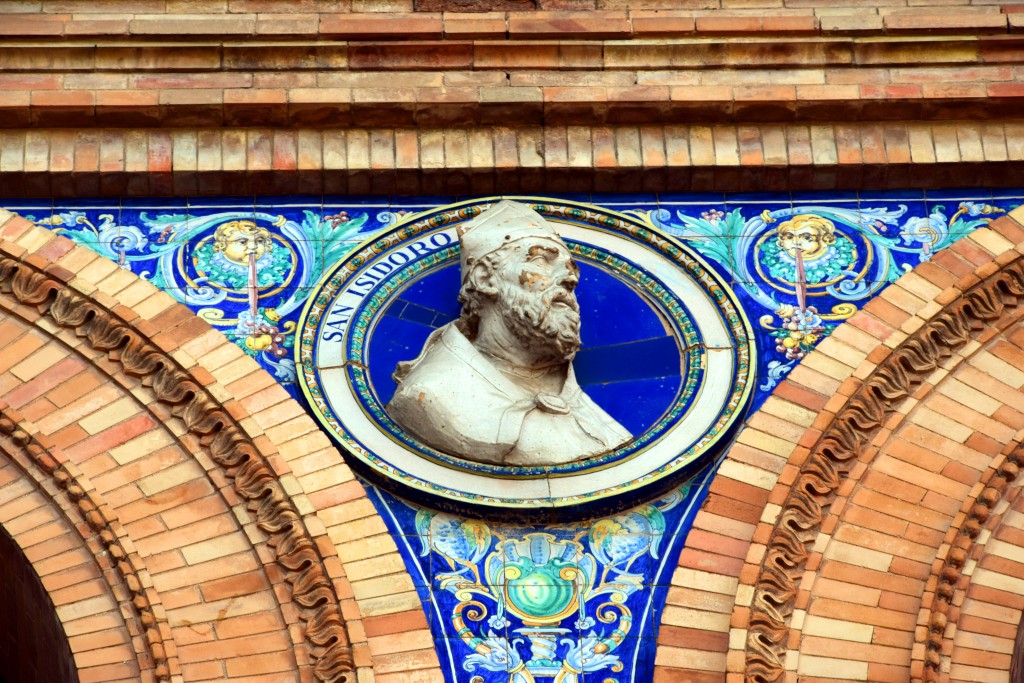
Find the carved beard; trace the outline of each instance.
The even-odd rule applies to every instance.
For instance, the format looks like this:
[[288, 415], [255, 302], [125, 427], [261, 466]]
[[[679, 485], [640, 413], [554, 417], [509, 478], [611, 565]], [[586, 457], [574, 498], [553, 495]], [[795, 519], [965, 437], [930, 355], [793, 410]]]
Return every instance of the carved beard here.
[[550, 359], [564, 362], [572, 360], [581, 345], [579, 307], [574, 294], [557, 285], [539, 293], [528, 292], [516, 284], [503, 283], [498, 294], [499, 310], [506, 325], [516, 339], [542, 359]]

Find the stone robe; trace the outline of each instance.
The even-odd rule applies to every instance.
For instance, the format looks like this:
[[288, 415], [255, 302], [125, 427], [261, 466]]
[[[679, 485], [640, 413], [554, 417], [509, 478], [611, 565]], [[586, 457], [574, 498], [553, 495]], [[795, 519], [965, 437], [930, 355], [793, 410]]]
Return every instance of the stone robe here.
[[552, 465], [568, 463], [609, 452], [629, 440], [632, 436], [583, 392], [577, 383], [570, 362], [562, 390], [559, 395], [540, 394], [515, 382], [514, 378], [501, 372], [451, 323], [431, 333], [418, 359], [400, 365], [396, 375], [398, 389], [385, 409], [397, 423], [428, 445], [440, 451], [477, 462], [522, 466]]

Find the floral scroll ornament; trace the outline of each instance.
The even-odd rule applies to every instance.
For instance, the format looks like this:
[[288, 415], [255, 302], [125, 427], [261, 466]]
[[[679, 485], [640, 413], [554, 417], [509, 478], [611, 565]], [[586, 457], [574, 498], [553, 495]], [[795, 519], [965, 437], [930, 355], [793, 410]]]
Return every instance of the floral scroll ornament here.
[[416, 515], [415, 525], [422, 542], [421, 556], [436, 552], [451, 570], [435, 574], [436, 585], [456, 599], [450, 618], [454, 631], [471, 652], [463, 658], [463, 668], [473, 674], [472, 683], [534, 683], [542, 679], [557, 683], [582, 683], [589, 673], [606, 672], [603, 677], [592, 679], [612, 683], [625, 668], [616, 650], [629, 635], [634, 617], [627, 603], [631, 596], [652, 589], [644, 571], [634, 572], [634, 565], [644, 557], [659, 558], [659, 546], [665, 531], [665, 513], [680, 503], [687, 493], [683, 488], [656, 502], [587, 524], [555, 525], [543, 531], [497, 530], [484, 523], [422, 508]]
[[147, 239], [138, 227], [120, 225], [112, 214], [104, 213], [92, 218], [82, 211], [68, 211], [37, 219], [32, 216], [26, 217], [41, 225], [53, 227], [55, 232], [87, 246], [101, 255], [113, 260], [123, 269], [132, 270], [127, 253], [139, 250], [146, 246]]
[[728, 212], [711, 209], [694, 218], [680, 211], [673, 217], [666, 209], [650, 213], [651, 220], [674, 236], [686, 241], [727, 271], [752, 300], [769, 312], [759, 318], [760, 326], [775, 340], [775, 349], [784, 358], [769, 361], [762, 390], [771, 390], [805, 355], [864, 302], [915, 265], [980, 226], [985, 225], [1004, 210], [984, 203], [963, 201], [949, 217], [944, 206], [935, 204], [928, 215], [905, 217], [909, 207], [900, 204], [896, 210], [866, 206], [855, 209], [832, 206], [797, 206], [744, 217], [742, 207]]
[[[366, 213], [351, 216], [343, 210], [321, 218], [317, 212], [305, 210], [301, 221], [288, 220], [285, 216], [249, 211], [221, 211], [200, 217], [182, 213], [138, 214], [141, 227], [119, 224], [111, 212], [92, 217], [83, 211], [59, 212], [35, 221], [55, 227], [55, 231], [117, 262], [124, 269], [132, 270], [192, 309], [201, 317], [218, 328], [249, 355], [256, 358], [281, 381], [295, 379], [294, 362], [291, 358], [296, 318], [326, 265], [337, 261], [369, 234], [362, 231], [369, 217]], [[383, 224], [396, 220], [390, 212], [383, 212], [376, 218]]]

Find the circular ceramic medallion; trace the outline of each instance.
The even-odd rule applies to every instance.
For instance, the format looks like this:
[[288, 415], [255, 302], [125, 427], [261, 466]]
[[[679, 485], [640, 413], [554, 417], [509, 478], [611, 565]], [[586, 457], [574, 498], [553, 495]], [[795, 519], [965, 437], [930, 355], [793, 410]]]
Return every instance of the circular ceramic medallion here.
[[576, 293], [580, 307], [582, 347], [572, 363], [580, 388], [634, 437], [612, 452], [572, 463], [540, 467], [520, 467], [472, 462], [430, 448], [396, 423], [385, 409], [395, 392], [395, 365], [416, 357], [430, 333], [459, 317], [460, 251], [457, 227], [493, 205], [494, 198], [453, 205], [410, 217], [359, 247], [328, 271], [303, 314], [296, 354], [301, 386], [317, 418], [342, 447], [357, 459], [361, 470], [397, 492], [442, 507], [516, 510], [520, 514], [624, 505], [654, 488], [669, 486], [708, 461], [739, 420], [754, 385], [752, 331], [732, 293], [721, 277], [690, 249], [659, 232], [647, 219], [562, 200], [509, 198], [527, 204], [552, 224], [580, 267], [580, 281]]

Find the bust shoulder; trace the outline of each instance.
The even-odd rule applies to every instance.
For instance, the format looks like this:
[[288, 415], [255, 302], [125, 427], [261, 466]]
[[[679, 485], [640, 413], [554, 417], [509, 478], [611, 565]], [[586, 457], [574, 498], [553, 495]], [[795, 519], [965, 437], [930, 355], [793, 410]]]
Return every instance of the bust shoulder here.
[[462, 346], [473, 347], [457, 329], [450, 327], [432, 340], [403, 377], [386, 409], [393, 419], [426, 443], [442, 451], [452, 453], [475, 453], [474, 460], [497, 463], [515, 444], [505, 443], [498, 437], [502, 415], [515, 401], [494, 386], [486, 376], [487, 368], [474, 361], [474, 356], [466, 353]]

